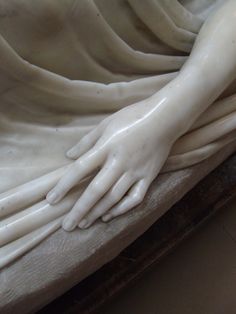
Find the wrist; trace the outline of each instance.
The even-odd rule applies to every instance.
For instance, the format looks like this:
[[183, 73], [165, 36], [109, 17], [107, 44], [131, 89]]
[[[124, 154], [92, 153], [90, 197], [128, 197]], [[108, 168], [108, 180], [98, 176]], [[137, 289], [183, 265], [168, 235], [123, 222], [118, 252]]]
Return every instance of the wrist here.
[[153, 113], [152, 117], [156, 122], [158, 124], [165, 124], [169, 128], [169, 132], [174, 134], [177, 138], [187, 132], [198, 117], [208, 106], [212, 102], [208, 90], [206, 93], [206, 86], [201, 78], [201, 74], [196, 68], [192, 68], [187, 71], [182, 71], [175, 79], [165, 86], [162, 90], [150, 97], [148, 101], [149, 111]]

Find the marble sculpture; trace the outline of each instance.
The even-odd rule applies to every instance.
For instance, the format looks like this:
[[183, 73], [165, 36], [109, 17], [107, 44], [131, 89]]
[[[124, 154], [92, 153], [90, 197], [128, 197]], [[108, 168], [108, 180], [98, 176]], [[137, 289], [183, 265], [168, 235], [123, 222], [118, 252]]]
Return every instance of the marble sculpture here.
[[132, 209], [142, 201], [151, 183], [159, 173], [191, 166], [208, 158], [236, 139], [236, 1], [189, 0], [47, 0], [0, 0], [0, 192], [0, 268], [4, 266], [29, 250], [62, 226], [67, 231], [72, 231], [75, 227], [88, 228], [98, 219], [102, 219], [104, 223]]

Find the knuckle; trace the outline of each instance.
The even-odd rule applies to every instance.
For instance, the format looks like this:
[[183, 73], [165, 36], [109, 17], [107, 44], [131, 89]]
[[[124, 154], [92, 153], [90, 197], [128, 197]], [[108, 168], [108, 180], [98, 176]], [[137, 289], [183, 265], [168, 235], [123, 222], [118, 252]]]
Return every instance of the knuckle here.
[[77, 171], [81, 166], [81, 159], [77, 159], [74, 163], [74, 165], [72, 166], [74, 166], [72, 170], [73, 172], [74, 170]]
[[78, 171], [85, 167], [86, 163], [86, 159], [84, 158], [81, 158], [77, 159], [74, 163], [74, 168], [73, 170], [77, 172]]

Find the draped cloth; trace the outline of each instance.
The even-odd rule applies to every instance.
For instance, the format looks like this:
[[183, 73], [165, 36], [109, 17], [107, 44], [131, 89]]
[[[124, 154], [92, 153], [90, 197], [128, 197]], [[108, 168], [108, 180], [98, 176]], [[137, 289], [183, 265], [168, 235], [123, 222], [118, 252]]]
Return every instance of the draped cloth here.
[[[62, 218], [71, 208], [86, 186], [87, 181], [83, 182], [59, 204], [52, 207], [45, 200], [45, 196], [65, 172], [71, 162], [65, 156], [65, 152], [104, 118], [123, 107], [151, 96], [173, 79], [188, 57], [201, 26], [206, 18], [219, 5], [209, 1], [199, 1], [197, 6], [195, 1], [121, 0], [66, 0], [56, 1], [12, 0], [8, 1], [0, 0], [0, 193], [0, 267], [4, 266], [37, 244], [60, 227]], [[209, 157], [236, 139], [236, 96], [233, 92], [215, 103], [197, 120], [188, 133], [176, 142], [162, 171], [163, 172], [190, 166]]]

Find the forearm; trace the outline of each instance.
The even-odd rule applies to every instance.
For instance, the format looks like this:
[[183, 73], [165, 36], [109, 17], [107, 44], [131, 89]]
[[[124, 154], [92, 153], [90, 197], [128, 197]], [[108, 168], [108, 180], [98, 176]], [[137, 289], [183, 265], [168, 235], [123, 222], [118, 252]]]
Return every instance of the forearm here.
[[151, 104], [157, 104], [152, 106], [153, 118], [156, 114], [156, 120], [159, 116], [160, 123], [170, 123], [170, 129], [175, 120], [176, 124], [172, 127], [178, 129], [179, 135], [184, 134], [197, 118], [224, 90], [236, 77], [236, 1], [232, 0], [227, 2], [206, 21], [199, 34], [189, 59], [181, 70], [177, 78], [168, 84], [159, 92], [151, 97]]

